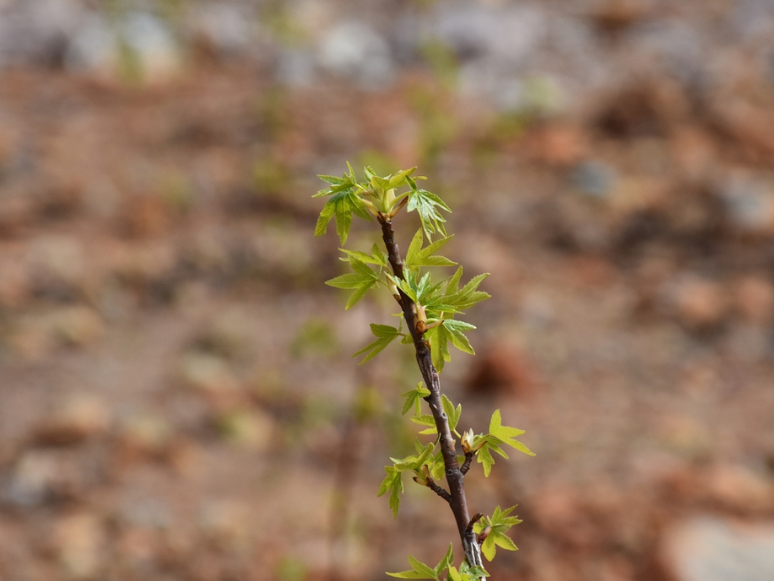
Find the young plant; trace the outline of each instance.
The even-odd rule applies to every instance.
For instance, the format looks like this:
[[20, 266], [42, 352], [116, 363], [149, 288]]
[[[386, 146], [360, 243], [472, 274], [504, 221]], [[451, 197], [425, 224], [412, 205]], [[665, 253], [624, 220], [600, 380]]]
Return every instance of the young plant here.
[[[458, 428], [462, 409], [441, 392], [440, 373], [450, 359], [450, 345], [466, 353], [475, 354], [465, 333], [476, 327], [455, 317], [491, 295], [477, 289], [489, 274], [480, 274], [462, 284], [463, 269], [459, 266], [452, 275], [437, 281], [425, 267], [454, 267], [457, 263], [436, 253], [452, 239], [446, 232], [443, 213], [452, 211], [437, 195], [418, 187], [414, 168], [379, 177], [369, 166], [364, 169], [365, 180], [359, 182], [350, 164], [342, 177], [324, 175], [318, 176], [330, 185], [313, 197], [329, 197], [316, 224], [315, 236], [323, 235], [333, 218], [342, 246], [346, 243], [354, 216], [379, 223], [384, 250], [375, 243], [369, 252], [341, 249], [352, 271], [327, 281], [327, 285], [351, 291], [345, 309], [351, 308], [371, 290], [383, 287], [389, 291], [398, 303], [402, 316], [399, 325], [372, 324], [371, 329], [376, 339], [353, 356], [364, 355], [361, 363], [368, 361], [397, 339], [413, 346], [423, 381], [404, 394], [403, 414], [413, 412], [411, 420], [423, 428], [418, 434], [431, 437], [427, 443], [416, 440], [416, 453], [403, 458], [392, 458], [377, 496], [387, 495], [393, 515], [397, 515], [404, 486], [403, 474], [409, 474], [415, 482], [430, 489], [448, 504], [455, 519], [464, 555], [460, 566], [455, 568], [453, 545], [434, 568], [410, 556], [411, 570], [388, 574], [396, 578], [441, 580], [442, 576], [454, 581], [482, 581], [487, 575], [481, 555], [492, 561], [497, 546], [507, 550], [517, 549], [505, 532], [520, 521], [514, 516], [509, 516], [514, 507], [502, 511], [498, 505], [491, 518], [478, 513], [471, 518], [463, 483], [474, 458], [482, 465], [485, 477], [489, 476], [494, 461], [493, 452], [507, 459], [504, 445], [529, 455], [534, 454], [517, 439], [524, 431], [502, 425], [500, 410], [493, 412], [487, 433], [476, 434], [472, 429], [462, 432]], [[400, 254], [391, 222], [404, 209], [418, 214], [421, 226], [409, 244], [405, 257]], [[430, 413], [422, 413], [422, 400], [427, 403]]]

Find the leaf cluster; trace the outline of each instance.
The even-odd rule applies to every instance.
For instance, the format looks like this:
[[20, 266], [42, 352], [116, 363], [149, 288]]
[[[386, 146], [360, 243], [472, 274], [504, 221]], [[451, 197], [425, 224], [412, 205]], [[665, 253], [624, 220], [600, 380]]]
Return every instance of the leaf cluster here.
[[408, 456], [402, 459], [390, 458], [394, 465], [385, 467], [386, 475], [381, 484], [377, 496], [380, 497], [389, 491], [389, 505], [395, 518], [398, 512], [400, 503], [400, 496], [403, 492], [404, 488], [402, 478], [403, 472], [410, 471], [414, 472], [417, 476], [422, 476], [422, 468], [428, 459], [432, 457], [437, 441], [429, 443], [423, 446], [418, 439], [415, 443], [417, 454]]
[[394, 573], [386, 573], [391, 577], [403, 579], [427, 579], [436, 581], [440, 581], [443, 574], [447, 573], [446, 579], [456, 581], [478, 581], [482, 577], [488, 577], [489, 575], [482, 567], [470, 567], [464, 559], [458, 570], [453, 564], [454, 560], [453, 546], [450, 544], [449, 548], [444, 556], [434, 568], [409, 555], [408, 559], [412, 567], [410, 570]]
[[[385, 176], [377, 176], [371, 167], [364, 168], [365, 180], [359, 182], [351, 165], [347, 163], [349, 171], [340, 176], [318, 175], [330, 186], [317, 192], [313, 197], [330, 197], [323, 208], [315, 228], [315, 235], [320, 236], [325, 233], [331, 220], [335, 218], [337, 231], [342, 245], [346, 243], [351, 226], [353, 215], [365, 220], [372, 220], [372, 216], [383, 216], [391, 218], [405, 206], [408, 212], [416, 211], [420, 218], [422, 228], [429, 240], [433, 234], [437, 232], [445, 236], [444, 219], [440, 211], [451, 212], [447, 204], [436, 195], [418, 187], [416, 182], [424, 177], [411, 177], [416, 168], [407, 169]], [[399, 189], [408, 187], [408, 190], [398, 194]]]
[[511, 527], [522, 522], [522, 521], [515, 516], [508, 516], [517, 507], [515, 506], [502, 511], [498, 504], [491, 517], [484, 517], [474, 525], [474, 531], [478, 534], [485, 532], [487, 533], [482, 545], [482, 552], [487, 559], [491, 562], [495, 556], [497, 546], [510, 551], [514, 551], [518, 549], [511, 539], [505, 534]]
[[482, 463], [485, 476], [488, 477], [495, 462], [491, 452], [494, 452], [506, 459], [510, 456], [501, 447], [506, 445], [531, 456], [536, 455], [525, 445], [515, 438], [526, 431], [511, 427], [502, 425], [500, 409], [496, 409], [491, 418], [488, 433], [474, 435], [471, 429], [464, 435], [462, 443], [464, 452], [471, 451], [475, 453], [478, 463]]
[[[349, 263], [351, 271], [327, 281], [327, 285], [352, 291], [345, 306], [347, 310], [359, 302], [367, 292], [381, 284], [389, 286], [396, 295], [399, 289], [415, 303], [420, 331], [430, 344], [433, 363], [439, 373], [450, 359], [449, 344], [468, 354], [475, 354], [466, 333], [476, 327], [453, 318], [475, 304], [491, 296], [477, 288], [489, 274], [477, 275], [461, 288], [462, 267], [449, 277], [435, 283], [429, 273], [420, 273], [421, 268], [457, 266], [455, 262], [437, 253], [453, 238], [446, 235], [442, 211], [451, 211], [437, 195], [417, 187], [416, 180], [425, 178], [411, 177], [416, 167], [385, 176], [377, 176], [369, 166], [364, 169], [365, 181], [359, 181], [348, 163], [348, 171], [340, 177], [327, 175], [318, 176], [330, 186], [320, 191], [314, 197], [329, 197], [319, 217], [315, 232], [318, 236], [324, 234], [330, 221], [335, 218], [336, 226], [342, 245], [346, 242], [354, 215], [369, 220], [374, 216], [389, 220], [405, 206], [408, 212], [417, 210], [422, 227], [417, 231], [408, 247], [404, 264], [404, 278], [399, 278], [388, 272], [388, 256], [374, 244], [370, 253], [341, 249], [344, 254], [342, 260]], [[409, 343], [411, 338], [394, 327], [371, 325], [376, 340], [354, 355], [366, 354], [361, 363], [371, 359], [400, 335]], [[431, 236], [437, 232], [443, 237], [432, 242]], [[400, 188], [409, 188], [402, 193], [397, 193]], [[429, 243], [423, 246], [425, 236]]]

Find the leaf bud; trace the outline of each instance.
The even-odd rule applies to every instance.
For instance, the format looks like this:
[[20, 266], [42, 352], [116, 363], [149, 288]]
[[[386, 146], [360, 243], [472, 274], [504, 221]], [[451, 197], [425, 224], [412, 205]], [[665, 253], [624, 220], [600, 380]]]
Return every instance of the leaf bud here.
[[432, 479], [430, 475], [430, 471], [428, 466], [425, 463], [419, 470], [415, 470], [416, 476], [412, 477], [414, 481], [424, 486], [428, 486]]
[[474, 441], [475, 436], [473, 431], [474, 430], [470, 429], [463, 433], [461, 441], [463, 452], [467, 453], [473, 451]]
[[481, 543], [488, 537], [492, 530], [492, 529], [491, 525], [484, 527], [484, 529], [478, 535], [478, 539], [479, 543]]

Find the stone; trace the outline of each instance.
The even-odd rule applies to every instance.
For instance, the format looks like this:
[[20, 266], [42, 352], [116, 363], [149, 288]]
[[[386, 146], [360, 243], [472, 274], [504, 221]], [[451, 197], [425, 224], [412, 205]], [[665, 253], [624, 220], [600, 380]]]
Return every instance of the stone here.
[[616, 178], [616, 173], [614, 169], [606, 163], [599, 161], [584, 161], [576, 166], [571, 173], [571, 180], [574, 186], [582, 193], [594, 198], [605, 198], [610, 194], [615, 184]]
[[78, 444], [88, 439], [104, 434], [110, 426], [112, 420], [109, 408], [99, 399], [92, 396], [82, 395], [76, 395], [67, 399], [59, 410], [41, 420], [33, 432], [33, 440], [36, 444], [58, 446], [65, 446]]
[[738, 231], [745, 234], [770, 234], [774, 229], [774, 201], [772, 197], [772, 185], [750, 176], [742, 174], [733, 174], [722, 183], [717, 193], [719, 198], [723, 205], [730, 224]]
[[11, 507], [25, 509], [43, 504], [51, 498], [53, 488], [58, 468], [55, 458], [45, 452], [31, 451], [20, 456], [13, 466], [11, 470], [0, 479], [0, 504]]
[[146, 413], [136, 413], [122, 419], [119, 429], [119, 438], [124, 452], [129, 456], [138, 456], [161, 457], [166, 454], [173, 441], [174, 433], [173, 428], [163, 416]]
[[267, 414], [258, 410], [237, 410], [224, 413], [217, 420], [217, 427], [220, 433], [228, 440], [238, 445], [258, 451], [264, 451], [269, 449], [272, 442], [276, 440], [274, 422], [272, 418]]
[[65, 346], [81, 347], [94, 343], [104, 335], [104, 325], [99, 315], [93, 309], [83, 306], [71, 306], [58, 309], [48, 314], [46, 321], [52, 337], [58, 342]]
[[322, 42], [319, 54], [320, 64], [326, 69], [337, 74], [351, 78], [367, 88], [380, 88], [392, 81], [394, 65], [387, 42], [369, 26], [359, 21], [345, 21], [337, 24], [328, 32]]
[[182, 356], [179, 366], [179, 376], [187, 386], [195, 390], [207, 393], [213, 393], [234, 391], [239, 388], [239, 382], [233, 373], [228, 363], [221, 358], [207, 353], [197, 352], [189, 352]]
[[774, 577], [774, 522], [763, 524], [747, 524], [716, 516], [700, 515], [671, 526], [661, 537], [659, 552], [659, 563], [665, 575], [676, 581], [771, 581]]
[[225, 56], [241, 53], [246, 50], [252, 39], [252, 15], [241, 6], [230, 3], [203, 3], [192, 8], [188, 15], [188, 27], [196, 42], [202, 43], [210, 50]]
[[741, 317], [747, 321], [763, 325], [770, 323], [774, 314], [774, 285], [764, 277], [750, 275], [738, 281], [735, 287], [734, 298], [734, 306]]
[[701, 277], [690, 275], [678, 277], [664, 284], [661, 293], [665, 309], [675, 317], [688, 330], [701, 333], [716, 330], [724, 320], [728, 312], [728, 300], [723, 288], [716, 282]]
[[101, 566], [100, 551], [105, 536], [100, 519], [95, 514], [83, 512], [64, 516], [54, 526], [52, 536], [52, 549], [63, 572], [71, 579], [93, 579]]
[[733, 510], [744, 510], [756, 512], [770, 511], [774, 506], [774, 486], [770, 478], [766, 478], [763, 473], [759, 473], [741, 464], [721, 463], [709, 468], [705, 477], [705, 484], [707, 493], [714, 503]]

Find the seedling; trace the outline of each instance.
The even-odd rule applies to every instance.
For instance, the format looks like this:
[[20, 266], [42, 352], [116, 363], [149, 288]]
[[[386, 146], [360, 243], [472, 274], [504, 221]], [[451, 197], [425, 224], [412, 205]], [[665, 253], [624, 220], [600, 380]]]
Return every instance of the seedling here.
[[[384, 248], [375, 243], [369, 252], [341, 249], [351, 271], [327, 281], [327, 285], [351, 291], [345, 308], [349, 310], [371, 290], [383, 288], [392, 294], [400, 309], [398, 325], [370, 324], [375, 340], [354, 354], [364, 363], [377, 355], [396, 340], [403, 344], [412, 345], [423, 381], [404, 393], [403, 415], [412, 411], [411, 420], [422, 428], [419, 434], [430, 439], [425, 442], [416, 438], [416, 453], [403, 458], [391, 458], [377, 496], [386, 495], [393, 515], [397, 517], [406, 473], [418, 484], [429, 488], [448, 504], [454, 516], [465, 558], [455, 567], [453, 544], [436, 566], [430, 566], [409, 555], [412, 570], [387, 574], [398, 578], [464, 581], [481, 581], [488, 576], [482, 558], [492, 561], [498, 546], [506, 550], [516, 550], [516, 546], [506, 534], [509, 528], [522, 521], [510, 514], [515, 506], [502, 511], [498, 505], [491, 517], [478, 513], [471, 517], [465, 492], [464, 481], [474, 458], [482, 465], [484, 476], [488, 477], [495, 462], [492, 452], [506, 458], [505, 445], [528, 455], [534, 455], [518, 438], [524, 430], [502, 425], [500, 409], [493, 412], [487, 433], [459, 430], [462, 404], [455, 405], [441, 390], [440, 374], [445, 364], [451, 360], [450, 347], [475, 355], [466, 334], [476, 327], [457, 318], [469, 308], [491, 296], [478, 288], [489, 274], [480, 274], [462, 284], [463, 269], [450, 259], [436, 253], [452, 239], [446, 232], [444, 213], [452, 211], [440, 197], [418, 186], [414, 168], [381, 177], [366, 166], [363, 181], [358, 180], [350, 164], [342, 177], [324, 175], [318, 176], [329, 185], [313, 197], [329, 197], [316, 224], [315, 235], [322, 236], [333, 219], [342, 245], [346, 243], [354, 216], [379, 223]], [[401, 256], [391, 221], [402, 211], [418, 213], [421, 226], [410, 242], [405, 256]], [[454, 274], [436, 281], [426, 267], [456, 267]], [[431, 413], [423, 413], [423, 400]]]

